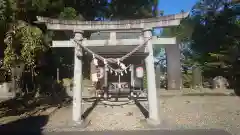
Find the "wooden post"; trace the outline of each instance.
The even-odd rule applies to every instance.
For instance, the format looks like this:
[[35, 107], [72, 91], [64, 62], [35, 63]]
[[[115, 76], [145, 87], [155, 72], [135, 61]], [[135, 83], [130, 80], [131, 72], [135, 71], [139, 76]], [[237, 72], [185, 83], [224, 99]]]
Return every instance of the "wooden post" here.
[[[82, 122], [82, 117], [81, 119], [82, 111], [82, 60], [81, 58], [82, 54], [82, 50], [80, 48], [76, 47], [75, 46], [74, 61], [74, 80], [73, 97], [73, 121], [77, 123], [77, 124], [81, 124]], [[82, 32], [76, 32], [74, 38], [77, 40], [83, 40]], [[77, 44], [74, 42], [73, 40], [73, 44]]]
[[108, 85], [108, 69], [107, 65], [104, 65], [104, 87], [107, 87]]
[[134, 67], [134, 65], [132, 65], [130, 66], [131, 74], [131, 87], [134, 88], [135, 87], [135, 83], [134, 85], [135, 81], [134, 72], [135, 72]]
[[59, 74], [59, 68], [57, 68], [57, 81], [59, 82], [60, 81]]
[[159, 111], [159, 104], [158, 97], [156, 89], [155, 73], [154, 64], [153, 48], [151, 40], [149, 40], [148, 39], [152, 36], [152, 29], [145, 29], [144, 32], [144, 40], [147, 40], [148, 40], [147, 44], [147, 49], [149, 53], [149, 54], [145, 60], [146, 65], [147, 77], [147, 82], [148, 96], [149, 112], [149, 116], [148, 123], [149, 121], [151, 125], [152, 124], [156, 125], [160, 124]]
[[194, 89], [198, 89], [202, 87], [202, 79], [201, 70], [199, 66], [195, 65], [194, 67], [193, 65], [192, 74], [192, 88]]
[[173, 44], [169, 45], [166, 45], [166, 50], [167, 64], [167, 89], [170, 90], [180, 90], [181, 88], [181, 69], [180, 54], [180, 50], [178, 46], [179, 45]]

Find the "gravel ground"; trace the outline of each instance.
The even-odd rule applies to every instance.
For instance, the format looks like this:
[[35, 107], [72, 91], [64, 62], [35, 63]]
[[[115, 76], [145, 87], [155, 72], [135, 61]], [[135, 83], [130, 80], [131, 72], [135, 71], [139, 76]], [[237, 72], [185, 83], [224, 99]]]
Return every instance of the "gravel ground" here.
[[160, 115], [163, 121], [167, 123], [167, 128], [174, 129], [172, 128], [183, 129], [194, 129], [199, 128], [208, 129], [212, 128], [217, 129], [223, 129], [231, 133], [236, 135], [240, 135], [240, 110], [239, 106], [240, 100], [238, 97], [220, 96], [216, 97], [210, 96], [212, 97], [206, 96], [202, 97], [190, 96], [179, 96], [181, 97], [163, 98], [161, 100], [161, 108]]
[[[223, 129], [235, 135], [240, 135], [240, 111], [239, 104], [240, 100], [238, 97], [230, 96], [176, 96], [172, 97], [161, 97], [160, 102], [160, 114], [162, 122], [161, 128], [168, 129], [213, 129]], [[84, 130], [92, 131], [111, 130], [129, 130], [144, 129], [144, 127], [141, 123], [141, 120], [145, 118], [136, 106], [131, 104], [132, 105], [119, 106], [113, 107], [105, 107], [102, 105], [98, 105], [89, 116], [90, 124]], [[58, 111], [51, 117], [48, 125], [46, 126], [52, 128], [56, 127], [66, 127], [71, 125], [72, 107], [63, 108]], [[147, 108], [147, 102], [142, 102], [143, 105]], [[85, 105], [86, 109], [89, 105]]]
[[121, 107], [117, 106], [112, 108], [113, 107], [109, 107], [105, 108], [104, 106], [100, 106], [95, 109], [92, 113], [90, 117], [91, 121], [89, 126], [85, 129], [88, 130], [100, 131], [105, 130], [130, 130], [139, 129], [143, 128], [143, 127], [140, 122], [141, 119], [144, 119], [143, 115], [141, 113], [135, 105], [128, 105]]
[[[140, 121], [145, 118], [144, 117], [134, 103], [129, 103], [128, 105], [118, 106], [108, 106], [104, 105], [100, 102], [89, 115], [88, 117], [89, 123], [87, 127], [83, 129], [76, 129], [79, 130], [93, 131], [114, 130], [127, 130], [142, 129], [143, 127]], [[47, 129], [56, 130], [69, 130], [68, 126], [69, 127], [73, 124], [71, 119], [72, 115], [72, 107], [68, 107], [66, 108], [62, 108], [53, 115], [50, 119], [47, 125]], [[83, 106], [85, 106], [85, 110], [90, 106], [92, 106], [88, 103], [87, 103]], [[63, 127], [67, 127], [68, 128], [63, 128]], [[109, 102], [109, 104], [113, 104], [111, 103]], [[121, 102], [124, 103], [126, 102]]]

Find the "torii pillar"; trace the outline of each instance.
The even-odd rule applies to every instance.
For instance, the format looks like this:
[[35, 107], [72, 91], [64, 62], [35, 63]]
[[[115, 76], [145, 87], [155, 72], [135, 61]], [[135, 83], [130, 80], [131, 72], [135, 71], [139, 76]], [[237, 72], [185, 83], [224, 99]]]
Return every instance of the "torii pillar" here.
[[[73, 108], [72, 117], [74, 122], [76, 122], [76, 124], [82, 124], [82, 88], [82, 79], [83, 81], [82, 74], [82, 52], [81, 48], [77, 47], [77, 44], [73, 41], [72, 41], [75, 46], [74, 61], [74, 78], [73, 95]], [[74, 39], [80, 41], [84, 40], [83, 39], [83, 31], [74, 31], [75, 34]]]
[[149, 124], [155, 125], [159, 125], [160, 124], [159, 111], [159, 102], [156, 87], [155, 73], [154, 62], [153, 50], [152, 41], [147, 39], [152, 38], [152, 29], [144, 29], [144, 39], [145, 41], [148, 40], [146, 43], [146, 48], [149, 54], [146, 58], [145, 61], [146, 65], [147, 79], [148, 99], [149, 109], [149, 116], [148, 120], [147, 120]]

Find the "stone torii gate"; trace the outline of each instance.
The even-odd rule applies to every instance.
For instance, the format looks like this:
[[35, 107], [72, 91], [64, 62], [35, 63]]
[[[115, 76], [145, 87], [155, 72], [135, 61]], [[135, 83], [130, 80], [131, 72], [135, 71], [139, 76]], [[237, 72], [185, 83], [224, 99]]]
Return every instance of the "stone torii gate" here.
[[[168, 62], [169, 69], [169, 76], [172, 80], [167, 82], [174, 82], [174, 74], [179, 74], [178, 79], [180, 76], [179, 72], [180, 70], [180, 60], [174, 60], [179, 59], [180, 55], [174, 55], [179, 53], [179, 50], [175, 38], [162, 38], [152, 37], [152, 31], [153, 28], [160, 27], [167, 27], [176, 26], [180, 24], [180, 20], [188, 16], [188, 13], [181, 13], [179, 14], [146, 19], [129, 20], [115, 21], [87, 21], [67, 20], [63, 20], [41, 17], [37, 17], [37, 23], [45, 23], [45, 24], [49, 30], [71, 31], [75, 33], [74, 39], [79, 41], [84, 46], [114, 46], [127, 45], [134, 46], [141, 44], [146, 43], [145, 51], [148, 55], [145, 60], [146, 65], [147, 77], [147, 82], [149, 110], [149, 121], [154, 122], [152, 123], [160, 124], [159, 109], [156, 86], [155, 77], [154, 61], [153, 52], [153, 44], [169, 45], [170, 47], [166, 46], [167, 54], [168, 59], [176, 62]], [[52, 47], [75, 47], [74, 75], [73, 102], [73, 120], [77, 123], [81, 124], [82, 120], [82, 88], [82, 61], [81, 56], [83, 55], [81, 48], [77, 47], [76, 48], [77, 44], [71, 39], [66, 41], [52, 41]], [[83, 36], [84, 31], [110, 31], [110, 40], [88, 40], [85, 38]], [[136, 39], [116, 39], [116, 33], [120, 31], [127, 31], [130, 30], [138, 30], [143, 32], [143, 35]], [[172, 49], [175, 54], [169, 53]], [[150, 40], [146, 39], [151, 37], [153, 38]], [[180, 82], [174, 86], [178, 85], [180, 86]]]

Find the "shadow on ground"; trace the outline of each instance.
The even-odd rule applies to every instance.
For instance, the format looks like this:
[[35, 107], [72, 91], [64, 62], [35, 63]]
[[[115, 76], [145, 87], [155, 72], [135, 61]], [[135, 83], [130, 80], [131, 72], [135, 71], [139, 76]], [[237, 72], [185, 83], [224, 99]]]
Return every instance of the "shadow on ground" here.
[[22, 119], [17, 120], [0, 126], [0, 134], [3, 135], [23, 135], [21, 134], [28, 135], [41, 135], [42, 133], [42, 127], [43, 127], [47, 124], [49, 117], [50, 116], [33, 116], [35, 117], [30, 117]]
[[47, 124], [48, 120], [48, 116], [38, 116], [34, 117], [31, 117], [19, 120], [3, 125], [0, 126], [0, 134], [3, 135], [80, 135], [130, 135], [215, 135], [213, 134], [222, 135], [231, 135], [231, 134], [223, 130], [211, 129], [200, 129], [180, 130], [157, 130], [159, 129], [153, 130], [145, 130], [125, 131], [77, 131], [73, 129], [72, 130], [72, 131], [67, 132], [62, 131], [58, 132], [51, 132], [43, 131], [42, 128]]
[[142, 105], [141, 104], [138, 100], [135, 100], [135, 102], [136, 106], [137, 106], [144, 116], [145, 118], [149, 118], [149, 113], [147, 109]]
[[62, 98], [61, 100], [57, 100], [51, 97], [37, 98], [21, 97], [23, 98], [16, 98], [7, 100], [0, 103], [0, 118], [8, 116], [19, 116], [25, 113], [30, 112], [36, 110], [46, 110], [47, 108], [54, 107], [62, 107], [71, 104], [71, 99], [69, 98]]
[[[231, 135], [231, 134], [223, 130], [211, 129], [199, 129], [179, 130], [163, 130], [159, 129], [153, 130], [146, 130], [126, 131], [75, 131], [79, 129], [75, 126], [76, 130], [73, 128], [68, 132], [64, 131], [52, 132], [43, 131], [43, 128], [47, 123], [50, 117], [45, 115], [46, 116], [38, 116], [30, 117], [22, 119], [3, 125], [0, 126], [0, 135], [215, 135], [213, 134], [222, 135]], [[97, 103], [97, 101], [93, 103], [92, 107], [90, 107], [88, 113], [92, 112], [91, 111]]]
[[72, 99], [67, 93], [65, 88], [62, 83], [63, 82], [60, 83], [56, 80], [51, 79], [53, 78], [41, 78], [41, 76], [39, 82], [42, 82], [38, 85], [42, 87], [39, 87], [40, 91], [36, 93], [36, 90], [31, 89], [30, 91], [26, 92], [25, 86], [21, 89], [22, 93], [19, 96], [15, 96], [14, 98], [0, 102], [0, 118], [8, 116], [17, 116], [34, 111], [38, 109], [46, 109], [52, 107], [62, 107], [67, 105], [71, 103], [71, 99]]
[[74, 132], [56, 133], [52, 133], [48, 135], [79, 135], [77, 134], [86, 135], [215, 135], [213, 134], [220, 135], [231, 135], [231, 134], [223, 130], [211, 129], [192, 129], [188, 130], [144, 130], [126, 131], [102, 131], [94, 132], [88, 131], [78, 132]]
[[93, 110], [97, 105], [99, 102], [99, 100], [95, 100], [90, 107], [86, 109], [86, 110], [82, 115], [82, 119], [86, 119]]

